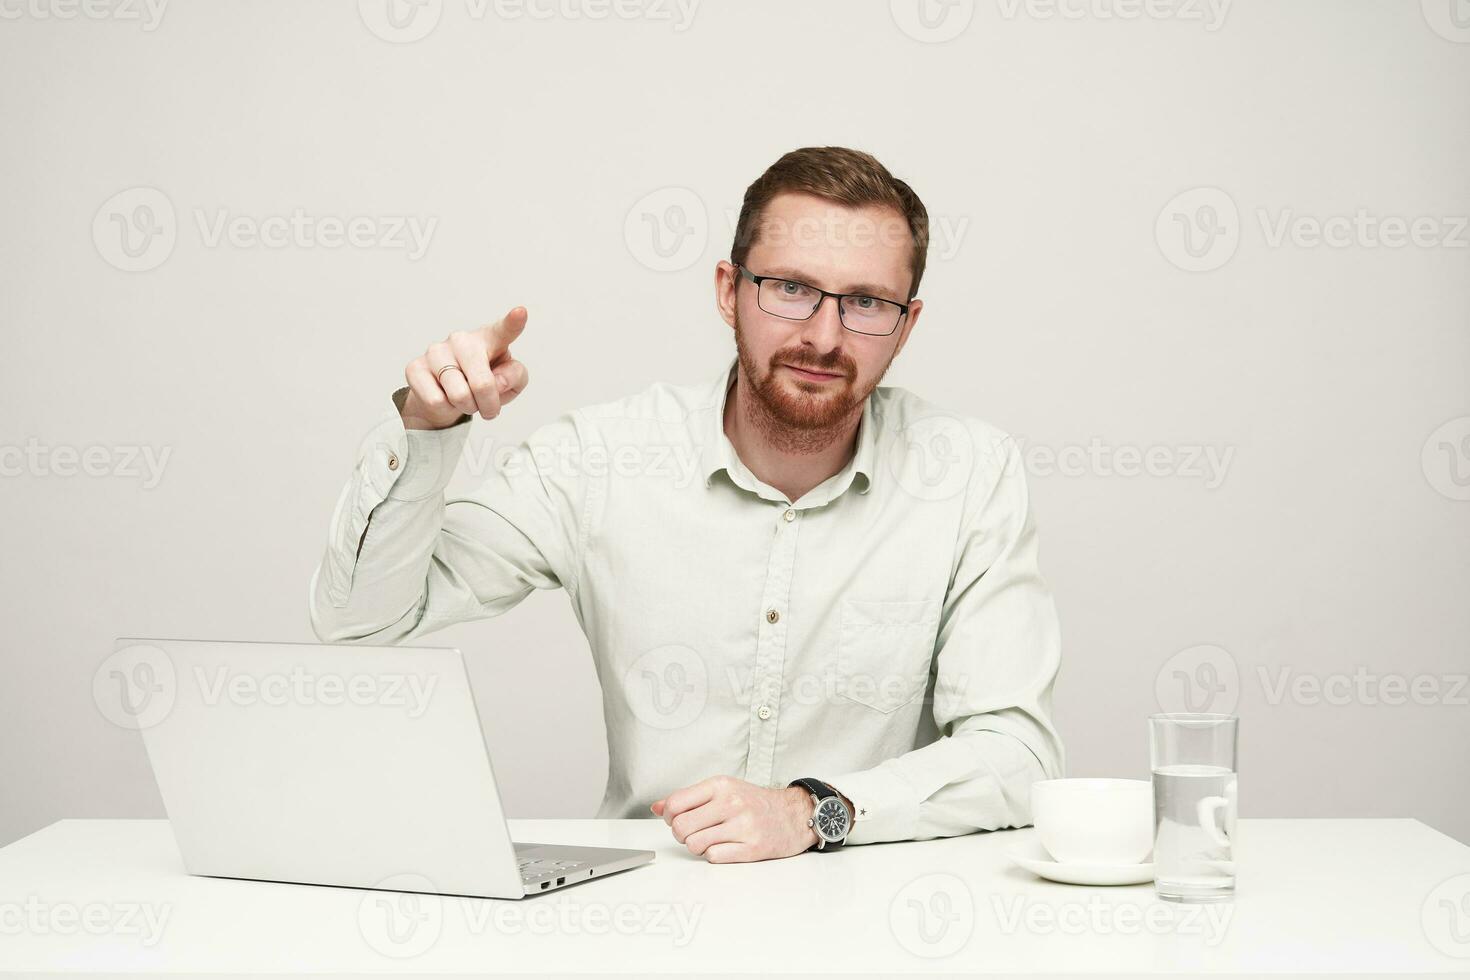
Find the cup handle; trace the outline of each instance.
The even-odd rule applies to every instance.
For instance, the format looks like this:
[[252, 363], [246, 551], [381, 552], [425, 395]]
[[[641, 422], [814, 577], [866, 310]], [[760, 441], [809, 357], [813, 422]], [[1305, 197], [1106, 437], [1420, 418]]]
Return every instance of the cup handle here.
[[[1224, 830], [1225, 824], [1223, 814], [1228, 811], [1229, 799], [1223, 796], [1212, 796], [1200, 800], [1197, 806], [1197, 815], [1199, 826], [1213, 841], [1217, 846], [1230, 847], [1231, 843]], [[1217, 820], [1217, 814], [1222, 814], [1221, 818]]]

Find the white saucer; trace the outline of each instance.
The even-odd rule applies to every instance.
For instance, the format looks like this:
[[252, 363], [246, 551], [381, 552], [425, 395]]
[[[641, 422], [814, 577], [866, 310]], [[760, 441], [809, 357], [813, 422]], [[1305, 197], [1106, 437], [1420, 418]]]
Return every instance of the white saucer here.
[[1154, 866], [1152, 862], [1127, 865], [1067, 864], [1053, 861], [1038, 841], [1032, 840], [1013, 849], [1008, 856], [1013, 863], [1043, 878], [1061, 883], [1100, 886], [1129, 885], [1154, 881]]

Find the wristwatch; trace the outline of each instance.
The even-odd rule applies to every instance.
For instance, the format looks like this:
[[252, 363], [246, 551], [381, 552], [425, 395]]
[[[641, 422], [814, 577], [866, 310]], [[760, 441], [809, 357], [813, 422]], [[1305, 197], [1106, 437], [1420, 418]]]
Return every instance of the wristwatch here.
[[816, 833], [818, 840], [809, 850], [829, 850], [841, 847], [851, 830], [853, 821], [852, 814], [836, 790], [821, 781], [811, 778], [799, 778], [788, 785], [801, 786], [811, 794], [814, 806], [812, 817], [808, 820], [808, 824]]

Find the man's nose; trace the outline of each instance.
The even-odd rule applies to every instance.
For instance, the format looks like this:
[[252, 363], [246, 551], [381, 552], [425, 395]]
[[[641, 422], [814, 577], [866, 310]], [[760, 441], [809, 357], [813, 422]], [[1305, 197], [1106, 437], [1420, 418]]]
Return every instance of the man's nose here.
[[803, 323], [802, 340], [811, 345], [821, 354], [825, 354], [841, 346], [845, 330], [841, 323], [838, 298], [830, 296], [824, 296], [812, 316]]

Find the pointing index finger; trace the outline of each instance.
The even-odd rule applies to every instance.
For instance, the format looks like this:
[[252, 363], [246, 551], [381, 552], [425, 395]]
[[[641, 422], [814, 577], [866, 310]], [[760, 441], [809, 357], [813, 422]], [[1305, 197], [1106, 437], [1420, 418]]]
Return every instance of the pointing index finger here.
[[528, 318], [528, 312], [524, 306], [517, 306], [511, 310], [501, 319], [487, 328], [487, 340], [493, 358], [507, 351], [511, 343], [521, 335]]

